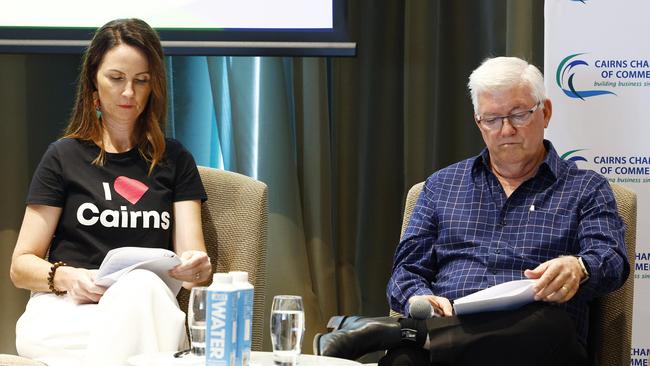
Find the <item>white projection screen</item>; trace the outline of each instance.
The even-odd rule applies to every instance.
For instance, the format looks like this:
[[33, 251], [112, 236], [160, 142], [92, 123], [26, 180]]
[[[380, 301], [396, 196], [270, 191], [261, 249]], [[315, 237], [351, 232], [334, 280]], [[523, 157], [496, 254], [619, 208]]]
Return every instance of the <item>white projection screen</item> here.
[[354, 56], [357, 45], [350, 40], [347, 27], [347, 0], [113, 0], [109, 1], [67, 0], [46, 1], [40, 0], [0, 0], [0, 53], [79, 53], [85, 48], [95, 29], [112, 19], [133, 17], [143, 19], [159, 32], [167, 55], [278, 55], [301, 56]]

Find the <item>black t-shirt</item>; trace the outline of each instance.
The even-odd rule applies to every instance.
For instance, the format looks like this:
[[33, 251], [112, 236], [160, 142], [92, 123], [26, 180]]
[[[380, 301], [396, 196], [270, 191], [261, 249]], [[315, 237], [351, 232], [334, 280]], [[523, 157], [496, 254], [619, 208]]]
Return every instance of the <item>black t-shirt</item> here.
[[98, 268], [109, 249], [126, 246], [165, 248], [172, 250], [173, 202], [198, 199], [205, 201], [207, 197], [192, 155], [178, 141], [166, 139], [166, 148], [163, 159], [148, 176], [149, 167], [136, 148], [124, 153], [107, 153], [104, 166], [93, 165], [92, 161], [99, 155], [99, 148], [91, 142], [68, 138], [64, 138], [53, 143], [49, 146], [33, 176], [26, 203], [62, 207], [62, 213], [50, 247], [49, 258], [51, 262], [62, 260], [72, 266], [92, 269]]

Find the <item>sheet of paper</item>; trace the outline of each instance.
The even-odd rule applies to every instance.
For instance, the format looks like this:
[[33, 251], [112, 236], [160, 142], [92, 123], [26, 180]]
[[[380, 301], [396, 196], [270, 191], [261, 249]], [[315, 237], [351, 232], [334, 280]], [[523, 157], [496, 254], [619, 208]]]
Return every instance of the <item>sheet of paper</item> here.
[[120, 277], [129, 272], [136, 269], [146, 269], [158, 275], [167, 285], [175, 295], [179, 292], [182, 282], [171, 277], [168, 273], [169, 270], [181, 263], [180, 259], [173, 252], [165, 249], [155, 248], [123, 247], [112, 250], [108, 252], [99, 269], [95, 282], [97, 285], [109, 287], [117, 281]]
[[455, 300], [453, 305], [456, 315], [463, 315], [481, 312], [496, 311], [513, 310], [529, 303], [534, 302], [534, 292], [532, 287], [537, 280], [526, 279], [507, 282], [485, 289]]

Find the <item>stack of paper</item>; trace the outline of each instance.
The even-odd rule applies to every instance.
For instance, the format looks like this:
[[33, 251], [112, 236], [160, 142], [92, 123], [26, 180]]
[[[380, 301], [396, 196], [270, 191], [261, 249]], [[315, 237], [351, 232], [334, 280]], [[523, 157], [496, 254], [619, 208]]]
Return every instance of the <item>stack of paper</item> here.
[[157, 248], [125, 247], [109, 250], [100, 267], [99, 271], [95, 280], [95, 284], [106, 287], [110, 287], [114, 283], [123, 275], [135, 269], [143, 269], [148, 270], [158, 275], [167, 285], [174, 294], [178, 294], [182, 285], [182, 281], [172, 278], [167, 271], [182, 263], [174, 252], [165, 249]]
[[455, 300], [453, 305], [456, 316], [481, 312], [513, 310], [522, 306], [535, 301], [534, 296], [535, 293], [532, 288], [534, 284], [537, 280], [527, 279], [502, 283]]

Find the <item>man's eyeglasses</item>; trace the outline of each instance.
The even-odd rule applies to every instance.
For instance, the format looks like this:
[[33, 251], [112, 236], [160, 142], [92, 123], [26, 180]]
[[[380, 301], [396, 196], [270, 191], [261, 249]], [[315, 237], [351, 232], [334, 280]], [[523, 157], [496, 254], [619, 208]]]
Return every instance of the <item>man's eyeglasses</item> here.
[[522, 127], [526, 125], [531, 122], [533, 113], [541, 106], [541, 102], [539, 102], [530, 109], [525, 111], [519, 112], [504, 116], [481, 116], [477, 115], [477, 122], [486, 130], [492, 131], [497, 130], [501, 130], [504, 120], [507, 119], [513, 127]]

